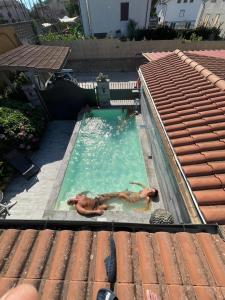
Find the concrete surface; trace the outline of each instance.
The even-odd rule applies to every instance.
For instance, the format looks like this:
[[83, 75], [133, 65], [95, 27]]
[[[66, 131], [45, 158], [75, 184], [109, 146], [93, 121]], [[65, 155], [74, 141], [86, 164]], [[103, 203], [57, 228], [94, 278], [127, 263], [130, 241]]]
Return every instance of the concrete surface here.
[[8, 187], [5, 193], [5, 198], [7, 201], [12, 200], [12, 201], [16, 200], [17, 204], [10, 209], [11, 216], [7, 216], [7, 219], [42, 219], [43, 214], [58, 173], [60, 166], [62, 160], [70, 138], [75, 122], [71, 121], [54, 121], [50, 122], [45, 133], [40, 146], [40, 149], [33, 154], [32, 159], [41, 169], [37, 177], [39, 181], [32, 179], [28, 182], [21, 176], [16, 176]]

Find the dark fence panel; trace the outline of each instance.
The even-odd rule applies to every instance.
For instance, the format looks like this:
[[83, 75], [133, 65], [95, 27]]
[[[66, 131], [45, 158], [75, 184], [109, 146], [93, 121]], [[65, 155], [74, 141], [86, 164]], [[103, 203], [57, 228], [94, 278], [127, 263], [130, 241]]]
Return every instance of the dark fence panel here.
[[61, 79], [55, 82], [54, 86], [40, 92], [45, 102], [48, 109], [49, 113], [53, 119], [68, 120], [72, 120], [76, 119], [77, 115], [82, 108], [87, 104], [91, 106], [97, 106], [96, 100], [95, 89], [83, 89], [78, 86], [74, 85], [72, 82]]

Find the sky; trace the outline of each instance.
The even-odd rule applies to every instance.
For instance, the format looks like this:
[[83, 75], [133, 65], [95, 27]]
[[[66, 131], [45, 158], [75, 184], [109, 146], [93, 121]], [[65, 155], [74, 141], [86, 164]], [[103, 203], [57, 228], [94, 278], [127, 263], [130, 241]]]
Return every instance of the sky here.
[[30, 3], [32, 5], [36, 2], [38, 1], [36, 0], [22, 0], [23, 3], [29, 8], [30, 8]]

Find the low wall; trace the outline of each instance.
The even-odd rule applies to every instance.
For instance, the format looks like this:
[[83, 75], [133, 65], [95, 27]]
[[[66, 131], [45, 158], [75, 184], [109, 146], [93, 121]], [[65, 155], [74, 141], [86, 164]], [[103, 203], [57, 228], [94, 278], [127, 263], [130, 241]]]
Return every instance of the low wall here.
[[32, 23], [31, 21], [24, 21], [22, 22], [2, 24], [0, 25], [0, 29], [3, 28], [13, 28], [15, 31], [17, 35], [17, 36], [21, 43], [36, 43], [36, 39], [37, 39], [33, 30]]
[[176, 49], [185, 50], [193, 50], [216, 49], [225, 49], [225, 41], [208, 41], [194, 42], [179, 40], [160, 40], [126, 41], [123, 42], [117, 39], [89, 39], [87, 40], [78, 40], [70, 42], [60, 41], [43, 42], [43, 44], [52, 45], [64, 46], [68, 46], [72, 49], [69, 59], [71, 61], [93, 59], [99, 60], [104, 59], [116, 59], [133, 58], [137, 58], [141, 57], [143, 52], [168, 51], [172, 51]]

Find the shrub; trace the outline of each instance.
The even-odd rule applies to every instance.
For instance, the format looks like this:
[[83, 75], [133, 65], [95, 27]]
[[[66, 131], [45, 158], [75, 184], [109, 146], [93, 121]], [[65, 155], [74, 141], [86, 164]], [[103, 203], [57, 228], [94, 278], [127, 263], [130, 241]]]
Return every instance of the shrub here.
[[55, 41], [60, 40], [67, 41], [71, 41], [80, 39], [84, 39], [84, 37], [82, 27], [80, 23], [78, 23], [78, 24], [64, 28], [65, 25], [61, 25], [62, 27], [62, 32], [53, 32], [51, 31], [45, 34], [39, 36], [40, 41]]
[[137, 22], [133, 21], [135, 20], [130, 19], [128, 22], [127, 27], [127, 35], [130, 40], [133, 40], [135, 37], [136, 30], [137, 26]]
[[163, 40], [167, 39], [168, 40], [173, 39], [177, 37], [177, 31], [174, 29], [170, 27], [166, 26], [161, 26], [154, 29], [148, 29], [144, 31], [144, 35], [147, 40]]
[[0, 133], [1, 147], [4, 150], [9, 150], [12, 148], [16, 148], [24, 150], [29, 150], [34, 149], [37, 147], [40, 136], [43, 131], [45, 127], [45, 118], [42, 109], [38, 108], [34, 108], [31, 104], [22, 103], [18, 101], [6, 100], [2, 100], [0, 103]]
[[137, 29], [135, 33], [135, 41], [140, 41], [144, 39], [145, 35], [145, 30], [143, 29]]
[[193, 31], [195, 32], [197, 36], [201, 36], [203, 39], [204, 40], [218, 40], [220, 39], [220, 35], [219, 37], [221, 31], [220, 28], [215, 27], [211, 27], [199, 26]]

